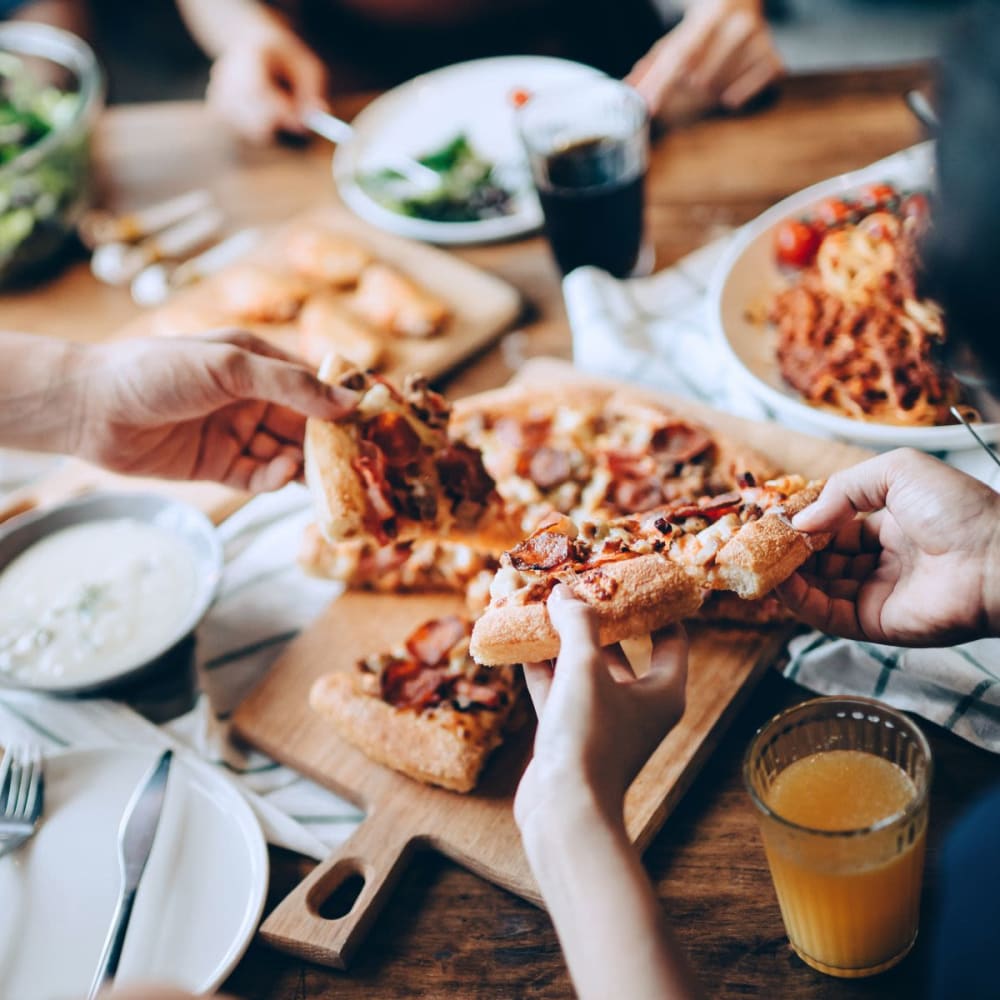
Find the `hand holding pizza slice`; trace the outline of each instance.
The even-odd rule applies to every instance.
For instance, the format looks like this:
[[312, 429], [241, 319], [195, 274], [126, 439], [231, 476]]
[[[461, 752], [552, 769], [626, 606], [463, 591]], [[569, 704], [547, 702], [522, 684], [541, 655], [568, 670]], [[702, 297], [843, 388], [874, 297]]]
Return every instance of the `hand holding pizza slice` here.
[[481, 664], [502, 664], [549, 659], [559, 654], [559, 638], [547, 615], [546, 602], [555, 585], [562, 582], [597, 612], [599, 640], [603, 645], [651, 632], [694, 614], [712, 590], [729, 590], [748, 600], [759, 599], [784, 580], [829, 538], [810, 537], [792, 527], [789, 519], [819, 496], [823, 483], [788, 475], [759, 485], [748, 475], [735, 492], [667, 505], [633, 516], [608, 521], [575, 523], [566, 517], [554, 518], [504, 555], [491, 587], [491, 604], [475, 625], [470, 651]]

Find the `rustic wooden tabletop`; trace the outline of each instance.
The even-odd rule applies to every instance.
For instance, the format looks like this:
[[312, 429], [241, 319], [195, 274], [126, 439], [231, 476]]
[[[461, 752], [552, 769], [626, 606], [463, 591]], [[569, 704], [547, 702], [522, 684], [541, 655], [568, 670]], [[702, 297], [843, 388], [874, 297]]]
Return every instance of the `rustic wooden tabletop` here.
[[[646, 855], [648, 869], [679, 941], [689, 954], [709, 996], [839, 997], [919, 995], [927, 933], [900, 967], [871, 981], [837, 981], [814, 972], [790, 954], [751, 810], [739, 780], [742, 754], [755, 727], [780, 710], [808, 693], [770, 672]], [[779, 199], [808, 184], [875, 160], [919, 139], [919, 131], [901, 99], [907, 89], [926, 80], [926, 70], [913, 68], [795, 78], [786, 82], [776, 101], [745, 116], [716, 118], [661, 136], [655, 142], [648, 187], [648, 224], [659, 268], [752, 217]], [[225, 988], [245, 998], [567, 997], [573, 994], [552, 927], [544, 912], [429, 853], [409, 868], [348, 973], [328, 971], [254, 943]], [[107, 113], [99, 137], [99, 157], [107, 204], [125, 208], [201, 185], [214, 189], [233, 226], [279, 221], [333, 195], [328, 148], [244, 150], [233, 145], [197, 103], [130, 106]], [[569, 339], [556, 273], [542, 238], [536, 237], [510, 244], [459, 250], [463, 257], [517, 285], [529, 303], [514, 350], [492, 349], [466, 364], [448, 383], [455, 395], [499, 384], [510, 376], [513, 358], [538, 354], [569, 355]], [[92, 340], [107, 336], [138, 313], [123, 291], [97, 285], [81, 263], [44, 287], [3, 297], [6, 327]], [[949, 822], [1000, 774], [995, 758], [927, 725], [936, 758], [925, 916], [933, 910], [935, 851]], [[310, 869], [310, 861], [273, 849], [269, 910]], [[342, 101], [336, 110], [349, 117], [363, 104], [362, 98]]]

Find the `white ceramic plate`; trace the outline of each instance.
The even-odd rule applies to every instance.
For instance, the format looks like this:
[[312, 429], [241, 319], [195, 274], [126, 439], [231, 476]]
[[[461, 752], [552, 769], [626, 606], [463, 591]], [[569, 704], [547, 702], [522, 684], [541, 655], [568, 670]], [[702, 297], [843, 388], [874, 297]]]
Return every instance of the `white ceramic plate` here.
[[[42, 827], [24, 847], [0, 860], [0, 999], [85, 997], [110, 923], [118, 889], [117, 830], [127, 801], [156, 758], [155, 750], [111, 747], [62, 753], [46, 759], [45, 811]], [[265, 841], [253, 813], [238, 792], [208, 766], [187, 754], [175, 754], [160, 822], [129, 925], [117, 982], [141, 981], [171, 984], [198, 994], [217, 989], [242, 956], [258, 925], [264, 902], [269, 872]]]
[[[887, 181], [905, 189], [929, 188], [933, 174], [933, 144], [928, 142], [914, 147], [888, 167], [877, 164], [821, 182], [782, 201], [739, 230], [717, 267], [710, 287], [709, 304], [720, 341], [753, 392], [785, 423], [823, 434], [878, 448], [909, 446], [931, 451], [976, 448], [976, 442], [962, 425], [934, 427], [906, 427], [864, 422], [810, 406], [782, 380], [776, 356], [774, 331], [745, 317], [747, 308], [766, 301], [774, 291], [788, 284], [773, 258], [773, 229], [785, 219], [805, 214], [811, 206], [827, 197], [848, 193], [868, 183]], [[973, 400], [986, 420], [1000, 420], [1000, 401], [987, 397]], [[1000, 441], [1000, 423], [991, 422], [976, 427], [987, 441]]]
[[[371, 103], [354, 119], [355, 139], [337, 148], [333, 160], [333, 174], [342, 198], [358, 215], [381, 228], [409, 238], [449, 245], [483, 243], [508, 239], [534, 231], [542, 225], [542, 210], [534, 193], [514, 123], [514, 112], [508, 97], [515, 88], [539, 91], [605, 75], [601, 71], [573, 62], [549, 57], [513, 56], [470, 61], [427, 73], [391, 90]], [[494, 219], [463, 223], [431, 222], [408, 217], [384, 208], [361, 189], [354, 179], [357, 175], [386, 165], [401, 153], [417, 157], [444, 144], [460, 132], [465, 132], [476, 150], [496, 164], [516, 166], [512, 174], [520, 178], [511, 214]]]

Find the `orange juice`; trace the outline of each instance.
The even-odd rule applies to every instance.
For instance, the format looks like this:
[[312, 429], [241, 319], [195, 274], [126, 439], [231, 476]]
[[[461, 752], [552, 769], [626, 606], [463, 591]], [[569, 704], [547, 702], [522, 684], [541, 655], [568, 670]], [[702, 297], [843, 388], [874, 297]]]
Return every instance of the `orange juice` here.
[[926, 809], [913, 817], [900, 816], [917, 797], [916, 784], [897, 764], [868, 752], [853, 749], [821, 751], [793, 761], [774, 775], [763, 801], [774, 816], [762, 825], [765, 847], [782, 914], [792, 946], [805, 962], [827, 973], [850, 976], [870, 974], [894, 964], [906, 954], [916, 936], [925, 845]]

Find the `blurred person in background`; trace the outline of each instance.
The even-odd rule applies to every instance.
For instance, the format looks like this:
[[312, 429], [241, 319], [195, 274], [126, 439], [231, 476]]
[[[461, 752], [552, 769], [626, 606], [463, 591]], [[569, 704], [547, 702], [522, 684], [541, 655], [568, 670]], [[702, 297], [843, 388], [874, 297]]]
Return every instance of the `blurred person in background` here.
[[83, 0], [0, 0], [0, 18], [35, 22], [47, 24], [73, 32], [79, 35], [85, 35], [88, 27], [86, 6]]
[[187, 25], [214, 62], [207, 97], [211, 106], [243, 137], [262, 142], [282, 133], [303, 133], [302, 113], [310, 107], [323, 105], [330, 90], [386, 88], [431, 69], [459, 61], [502, 54], [533, 54], [559, 56], [590, 64], [634, 85], [657, 116], [669, 121], [713, 110], [740, 108], [780, 77], [783, 68], [764, 18], [763, 0], [686, 0], [677, 7], [668, 0], [506, 0], [307, 0], [270, 4], [253, 0], [176, 0]]

